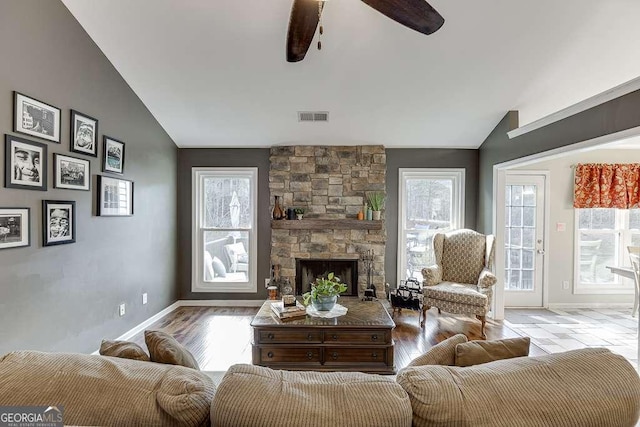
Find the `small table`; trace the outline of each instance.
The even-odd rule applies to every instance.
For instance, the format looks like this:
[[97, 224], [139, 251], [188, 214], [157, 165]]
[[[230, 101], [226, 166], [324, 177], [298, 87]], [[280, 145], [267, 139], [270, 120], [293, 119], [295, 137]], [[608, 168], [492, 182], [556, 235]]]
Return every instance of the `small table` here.
[[605, 266], [614, 274], [619, 275], [623, 277], [631, 279], [634, 283], [634, 305], [632, 311], [632, 317], [635, 317], [638, 313], [640, 290], [639, 288], [640, 284], [636, 280], [635, 274], [634, 270], [630, 267], [618, 266]]
[[328, 371], [356, 371], [383, 374], [395, 374], [394, 355], [394, 342], [392, 336], [392, 331], [395, 325], [389, 314], [379, 301], [361, 301], [357, 298], [341, 297], [337, 302], [348, 309], [347, 314], [336, 318], [323, 318], [307, 316], [301, 319], [281, 321], [272, 312], [269, 301], [265, 302], [251, 323], [254, 334], [252, 346], [252, 364], [278, 369]]

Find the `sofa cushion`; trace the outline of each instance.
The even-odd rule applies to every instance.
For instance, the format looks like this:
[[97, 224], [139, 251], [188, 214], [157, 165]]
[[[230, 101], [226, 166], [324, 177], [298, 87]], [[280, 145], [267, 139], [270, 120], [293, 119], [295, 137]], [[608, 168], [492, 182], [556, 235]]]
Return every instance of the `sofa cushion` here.
[[485, 265], [486, 237], [480, 233], [464, 230], [464, 231], [448, 233], [444, 242], [442, 255], [443, 277], [443, 281], [466, 284], [476, 284], [478, 280], [479, 276]]
[[497, 361], [469, 367], [425, 366], [404, 368], [397, 376], [397, 381], [409, 394], [413, 410], [413, 422], [415, 427], [432, 426], [470, 427], [495, 426], [553, 426], [557, 427], [600, 426], [634, 426], [640, 414], [640, 379], [633, 366], [621, 356], [600, 348], [588, 348], [537, 357], [525, 357]]
[[528, 356], [530, 344], [530, 337], [519, 337], [507, 339], [491, 341], [471, 341], [459, 344], [455, 346], [455, 366], [465, 367], [489, 362], [497, 360]]
[[151, 361], [161, 363], [179, 365], [199, 370], [199, 367], [194, 357], [189, 351], [170, 335], [161, 331], [145, 331], [145, 342], [149, 351]]
[[64, 425], [176, 425], [195, 426], [208, 425], [211, 400], [215, 393], [215, 386], [208, 376], [192, 369], [176, 366], [103, 356], [63, 353], [44, 353], [28, 351], [20, 351], [7, 354], [0, 359], [0, 403], [9, 406], [32, 405], [64, 405]]
[[431, 347], [427, 352], [411, 361], [408, 366], [439, 365], [453, 365], [455, 361], [456, 349], [455, 351], [457, 345], [468, 341], [467, 337], [463, 334], [457, 334]]
[[424, 292], [425, 297], [437, 300], [448, 301], [461, 304], [483, 307], [488, 304], [488, 300], [487, 295], [478, 292], [476, 285], [466, 285], [448, 282], [443, 282], [437, 285], [425, 287]]
[[407, 394], [392, 378], [355, 372], [306, 372], [278, 371], [263, 367], [248, 365], [234, 365], [228, 371], [219, 386], [211, 407], [211, 424], [220, 427], [254, 426], [295, 427], [301, 426], [310, 427], [323, 426], [374, 427], [412, 426], [412, 411]]
[[124, 358], [143, 361], [150, 361], [149, 357], [142, 347], [135, 343], [126, 341], [106, 340], [102, 340], [99, 352], [100, 355]]

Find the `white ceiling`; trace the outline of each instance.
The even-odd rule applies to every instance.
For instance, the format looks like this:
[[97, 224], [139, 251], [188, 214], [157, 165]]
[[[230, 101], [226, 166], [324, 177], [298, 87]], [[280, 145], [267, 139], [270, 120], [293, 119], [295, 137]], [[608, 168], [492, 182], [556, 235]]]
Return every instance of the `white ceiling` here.
[[[509, 109], [520, 109], [521, 126], [640, 75], [640, 57], [638, 53], [640, 0], [429, 0], [445, 18], [444, 27], [429, 37], [400, 26], [358, 0], [330, 0], [323, 14], [324, 31], [322, 52], [312, 46], [303, 62], [290, 64], [285, 61], [285, 43], [291, 0], [62, 0], [179, 147], [264, 147], [289, 144], [382, 144], [388, 147], [432, 147], [477, 148]], [[329, 110], [330, 123], [297, 123], [299, 110]]]

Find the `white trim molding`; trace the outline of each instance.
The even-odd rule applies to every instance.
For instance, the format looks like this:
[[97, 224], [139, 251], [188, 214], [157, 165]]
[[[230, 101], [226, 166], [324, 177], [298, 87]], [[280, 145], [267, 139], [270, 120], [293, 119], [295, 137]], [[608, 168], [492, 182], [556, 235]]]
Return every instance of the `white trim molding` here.
[[551, 124], [574, 115], [617, 98], [635, 91], [640, 90], [640, 77], [638, 77], [598, 94], [532, 122], [517, 128], [507, 133], [510, 139], [514, 138]]

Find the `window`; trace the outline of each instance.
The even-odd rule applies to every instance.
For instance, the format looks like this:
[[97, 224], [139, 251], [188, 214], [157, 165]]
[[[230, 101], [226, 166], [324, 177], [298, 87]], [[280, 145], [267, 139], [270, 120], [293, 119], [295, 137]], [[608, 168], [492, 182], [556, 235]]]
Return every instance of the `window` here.
[[432, 238], [435, 233], [451, 229], [461, 228], [464, 222], [464, 169], [399, 169], [399, 233], [398, 240], [399, 254], [397, 278], [398, 282], [407, 278], [415, 278], [422, 281], [421, 269], [435, 263], [432, 244]]
[[197, 292], [257, 292], [256, 261], [257, 257], [256, 220], [257, 188], [257, 168], [192, 168], [193, 205], [192, 230], [193, 251], [192, 262], [192, 291]]
[[633, 288], [632, 282], [611, 273], [607, 266], [630, 265], [627, 246], [640, 246], [640, 209], [624, 209], [595, 208], [591, 209], [576, 209], [575, 275], [576, 293], [629, 293]]

